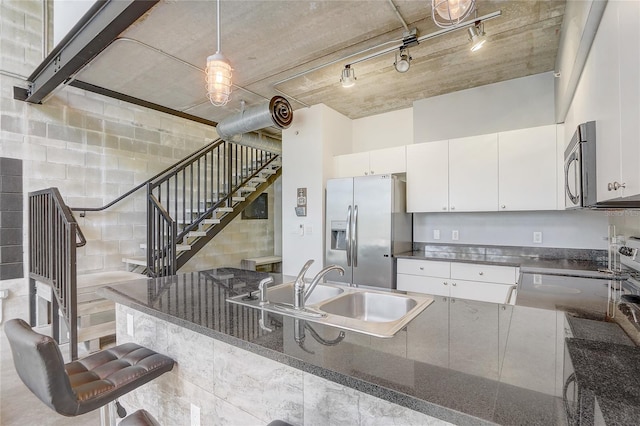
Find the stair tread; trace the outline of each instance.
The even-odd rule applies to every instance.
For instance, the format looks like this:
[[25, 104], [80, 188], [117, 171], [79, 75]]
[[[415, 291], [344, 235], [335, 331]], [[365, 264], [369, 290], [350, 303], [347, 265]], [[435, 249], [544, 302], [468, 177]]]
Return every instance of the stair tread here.
[[91, 302], [79, 303], [77, 307], [77, 316], [89, 315], [101, 312], [112, 311], [115, 309], [115, 302], [106, 298], [101, 300], [96, 300]]
[[122, 262], [132, 264], [143, 266], [146, 266], [147, 262], [146, 256], [140, 256], [138, 257], [124, 257], [122, 258]]
[[233, 212], [233, 208], [231, 207], [220, 207], [215, 210], [216, 213], [222, 213]]
[[207, 224], [218, 224], [222, 221], [219, 219], [205, 219], [200, 223]]
[[255, 187], [251, 187], [245, 186], [240, 188], [240, 191], [251, 192], [257, 191]]
[[246, 200], [246, 198], [244, 197], [232, 197], [232, 201], [237, 202], [241, 202]]
[[[191, 250], [191, 246], [187, 244], [177, 244], [176, 247], [176, 251], [186, 251]], [[145, 249], [147, 248], [147, 244], [145, 243], [140, 244], [140, 246], [141, 249]]]
[[78, 342], [82, 342], [97, 339], [101, 337], [108, 336], [116, 334], [116, 321], [110, 321], [108, 322], [102, 323], [78, 329], [78, 336], [77, 338]]
[[187, 235], [187, 237], [201, 237], [206, 236], [206, 231], [190, 231]]

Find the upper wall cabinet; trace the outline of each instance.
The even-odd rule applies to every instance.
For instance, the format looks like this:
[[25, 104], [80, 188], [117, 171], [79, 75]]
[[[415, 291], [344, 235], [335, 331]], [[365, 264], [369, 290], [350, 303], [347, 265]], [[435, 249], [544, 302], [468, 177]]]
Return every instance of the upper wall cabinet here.
[[337, 156], [334, 157], [334, 178], [348, 177], [400, 173], [404, 173], [406, 170], [405, 160], [406, 162], [405, 146], [397, 147], [371, 151]]
[[449, 140], [449, 210], [458, 212], [485, 211], [497, 210], [498, 202], [498, 138], [496, 133], [478, 136]]
[[440, 212], [449, 210], [449, 148], [448, 140], [411, 145], [406, 146], [407, 200], [407, 212]]
[[479, 136], [418, 144], [407, 146], [407, 208], [409, 212], [444, 212], [543, 210], [557, 210], [558, 166], [556, 139], [556, 125], [539, 127]]
[[498, 175], [499, 210], [509, 211], [524, 210], [557, 210], [557, 173], [556, 125], [539, 127], [498, 133]]

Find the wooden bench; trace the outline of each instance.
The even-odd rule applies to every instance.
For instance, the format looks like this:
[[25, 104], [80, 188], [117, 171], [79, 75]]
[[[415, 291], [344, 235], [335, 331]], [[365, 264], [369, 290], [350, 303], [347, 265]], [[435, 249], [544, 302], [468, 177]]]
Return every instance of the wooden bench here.
[[281, 266], [282, 260], [281, 256], [266, 256], [262, 257], [259, 257], [243, 259], [241, 262], [241, 268], [243, 269], [255, 271], [274, 272], [281, 272]]

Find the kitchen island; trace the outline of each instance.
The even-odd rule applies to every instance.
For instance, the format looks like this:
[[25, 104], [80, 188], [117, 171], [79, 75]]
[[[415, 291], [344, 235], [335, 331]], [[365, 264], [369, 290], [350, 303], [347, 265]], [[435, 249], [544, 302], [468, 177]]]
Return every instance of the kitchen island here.
[[[139, 280], [104, 288], [101, 294], [117, 302], [117, 342], [134, 341], [175, 358], [179, 365], [173, 372], [130, 394], [125, 401], [133, 408], [146, 408], [166, 424], [188, 424], [191, 415], [199, 410], [203, 424], [265, 424], [277, 418], [299, 425], [324, 424], [538, 424], [542, 425], [567, 424], [563, 399], [565, 343], [568, 327], [563, 310], [507, 305], [440, 297], [392, 339], [382, 339], [300, 321], [270, 313], [265, 315], [264, 324], [270, 331], [260, 327], [260, 311], [229, 303], [226, 298], [253, 290], [267, 274], [228, 268], [221, 268], [158, 279]], [[277, 282], [283, 282], [282, 275], [273, 275]]]

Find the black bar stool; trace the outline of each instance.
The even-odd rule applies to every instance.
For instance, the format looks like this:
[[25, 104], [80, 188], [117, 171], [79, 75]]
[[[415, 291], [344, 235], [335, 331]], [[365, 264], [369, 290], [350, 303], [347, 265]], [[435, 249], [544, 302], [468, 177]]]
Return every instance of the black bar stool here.
[[4, 327], [12, 352], [14, 364], [19, 376], [24, 383], [43, 403], [60, 414], [67, 416], [77, 416], [100, 408], [105, 409], [106, 405], [123, 395], [167, 372], [173, 368], [175, 360], [133, 343], [128, 343], [98, 352], [80, 360], [71, 362], [65, 365], [59, 348], [51, 337], [37, 333], [22, 319], [13, 319], [6, 322]]

